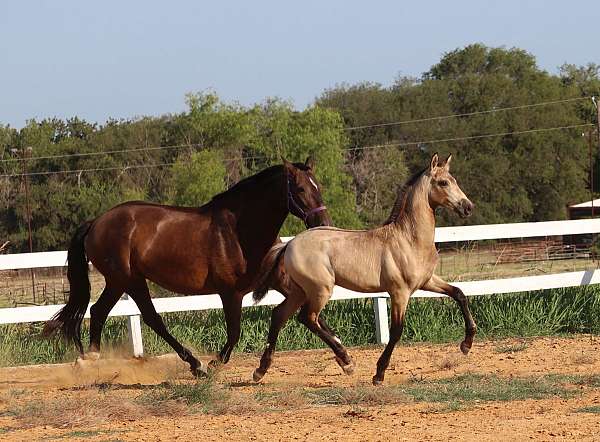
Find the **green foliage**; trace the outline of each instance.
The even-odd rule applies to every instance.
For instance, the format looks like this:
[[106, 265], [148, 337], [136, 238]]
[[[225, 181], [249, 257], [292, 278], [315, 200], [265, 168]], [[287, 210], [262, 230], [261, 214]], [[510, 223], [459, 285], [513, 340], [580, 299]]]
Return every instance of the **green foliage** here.
[[180, 156], [175, 164], [172, 168], [172, 187], [174, 194], [171, 201], [176, 205], [191, 206], [199, 206], [209, 201], [215, 195], [225, 190], [225, 183], [226, 171], [221, 156], [218, 152], [205, 150], [207, 151], [194, 152], [189, 155], [185, 154]]
[[[186, 95], [187, 110], [179, 114], [130, 120], [111, 120], [101, 126], [75, 118], [32, 120], [20, 130], [0, 125], [0, 175], [14, 175], [0, 178], [0, 238], [11, 241], [10, 253], [27, 250], [27, 216], [23, 172], [94, 170], [78, 173], [30, 176], [27, 181], [31, 195], [33, 236], [35, 251], [64, 249], [74, 228], [86, 219], [93, 218], [118, 202], [139, 198], [161, 203], [199, 205], [243, 178], [281, 161], [281, 156], [303, 163], [310, 154], [316, 158], [316, 174], [323, 186], [325, 200], [336, 226], [350, 228], [380, 225], [388, 216], [398, 188], [411, 174], [425, 167], [433, 152], [454, 153], [453, 173], [478, 208], [472, 217], [462, 220], [442, 210], [438, 224], [470, 224], [549, 220], [565, 218], [565, 205], [589, 198], [587, 143], [581, 128], [480, 138], [484, 135], [572, 125], [595, 121], [596, 111], [590, 100], [452, 118], [433, 119], [429, 117], [472, 113], [539, 102], [600, 94], [599, 65], [563, 65], [558, 76], [539, 69], [534, 56], [518, 48], [489, 48], [477, 43], [449, 52], [419, 78], [400, 77], [391, 87], [370, 83], [346, 84], [325, 90], [314, 105], [299, 113], [287, 102], [272, 98], [250, 107], [222, 102], [213, 91]], [[280, 232], [286, 236], [305, 229], [300, 221], [290, 216]], [[600, 189], [600, 160], [595, 152], [595, 189]], [[421, 122], [387, 125], [382, 123], [426, 118]], [[38, 158], [21, 162], [24, 155]]]

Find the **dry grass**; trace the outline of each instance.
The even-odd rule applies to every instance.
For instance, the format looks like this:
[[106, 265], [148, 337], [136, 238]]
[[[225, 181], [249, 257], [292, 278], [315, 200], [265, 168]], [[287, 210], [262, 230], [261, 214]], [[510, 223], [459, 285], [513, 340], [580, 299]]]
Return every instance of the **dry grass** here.
[[176, 401], [164, 401], [160, 403], [141, 404], [134, 400], [129, 395], [114, 389], [103, 387], [93, 389], [82, 389], [70, 392], [68, 400], [56, 398], [42, 398], [30, 392], [26, 395], [19, 391], [12, 391], [5, 395], [0, 401], [3, 406], [0, 413], [7, 416], [11, 416], [17, 421], [20, 428], [28, 428], [40, 426], [49, 426], [59, 428], [87, 428], [115, 420], [125, 421], [142, 419], [151, 416], [179, 416], [188, 414], [188, 407]]

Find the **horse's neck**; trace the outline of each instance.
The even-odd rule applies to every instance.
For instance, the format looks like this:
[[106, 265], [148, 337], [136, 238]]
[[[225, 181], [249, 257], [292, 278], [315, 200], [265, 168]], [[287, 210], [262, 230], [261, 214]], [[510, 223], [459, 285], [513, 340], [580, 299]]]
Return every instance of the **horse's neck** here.
[[406, 199], [402, 211], [393, 224], [398, 233], [417, 247], [430, 249], [434, 245], [435, 221], [434, 212], [429, 203], [428, 195], [429, 191], [426, 178], [422, 178], [413, 186], [407, 191]]
[[248, 189], [243, 196], [236, 212], [238, 225], [247, 232], [238, 232], [252, 242], [266, 242], [269, 248], [277, 237], [283, 223], [288, 213], [285, 197], [285, 192], [280, 182], [284, 180], [276, 177], [262, 186]]

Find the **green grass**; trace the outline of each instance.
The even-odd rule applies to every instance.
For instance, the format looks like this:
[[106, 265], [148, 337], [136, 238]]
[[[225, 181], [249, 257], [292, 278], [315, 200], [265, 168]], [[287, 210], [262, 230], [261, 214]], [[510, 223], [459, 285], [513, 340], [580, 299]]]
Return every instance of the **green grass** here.
[[206, 379], [199, 379], [192, 383], [166, 382], [143, 393], [137, 400], [142, 404], [154, 404], [169, 401], [178, 401], [206, 412], [215, 409], [216, 405], [228, 399], [228, 392], [218, 387], [211, 377]]
[[582, 407], [575, 410], [575, 412], [582, 413], [587, 413], [600, 414], [600, 406], [589, 406], [585, 407]]
[[335, 387], [304, 390], [304, 394], [310, 404], [317, 405], [370, 406], [417, 402], [438, 404], [431, 412], [451, 412], [481, 402], [503, 402], [556, 397], [567, 399], [580, 394], [582, 386], [594, 389], [600, 388], [600, 375], [549, 375], [537, 377], [513, 377], [507, 378], [490, 375], [467, 373], [448, 378], [419, 380], [414, 378], [407, 383], [394, 386], [381, 386], [375, 387], [359, 385], [354, 387]]
[[463, 374], [454, 377], [437, 380], [413, 381], [407, 386], [402, 388], [403, 392], [418, 402], [442, 402], [447, 403], [462, 402], [512, 401], [530, 399], [542, 399], [550, 397], [568, 398], [573, 396], [576, 391], [562, 383], [560, 378], [547, 376], [536, 378], [531, 377], [521, 378], [501, 378], [493, 375]]
[[[478, 339], [558, 335], [573, 333], [600, 334], [600, 287], [588, 286], [526, 293], [475, 297], [470, 298], [471, 309], [478, 326]], [[416, 299], [410, 302], [402, 340], [406, 342], [458, 342], [464, 336], [464, 323], [456, 303], [449, 299]], [[0, 326], [0, 366], [71, 361], [76, 355], [73, 346], [57, 340], [43, 340], [39, 336], [43, 323]], [[221, 309], [201, 312], [173, 313], [163, 315], [166, 324], [172, 334], [184, 344], [200, 352], [218, 352], [226, 339], [223, 314]], [[322, 313], [347, 346], [362, 346], [376, 343], [372, 300], [331, 301]], [[236, 352], [255, 352], [264, 349], [271, 313], [271, 307], [244, 308], [242, 323], [242, 335]], [[291, 319], [280, 335], [277, 349], [282, 350], [321, 348], [325, 345], [294, 319]], [[103, 346], [127, 346], [126, 324], [124, 318], [109, 318], [104, 331]], [[153, 355], [172, 351], [166, 343], [144, 325], [142, 330], [146, 354]], [[83, 342], [87, 342], [87, 320], [83, 329]]]

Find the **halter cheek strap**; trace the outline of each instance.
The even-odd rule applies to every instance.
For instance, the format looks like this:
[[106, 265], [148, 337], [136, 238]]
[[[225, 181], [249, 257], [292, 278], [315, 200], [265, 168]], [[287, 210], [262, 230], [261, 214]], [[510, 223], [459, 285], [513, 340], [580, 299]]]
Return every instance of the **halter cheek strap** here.
[[289, 178], [288, 176], [287, 188], [288, 211], [291, 212], [290, 208], [293, 207], [298, 213], [306, 225], [308, 217], [314, 214], [318, 213], [327, 209], [328, 208], [324, 205], [308, 210], [310, 211], [305, 211], [302, 207], [295, 199], [290, 189], [289, 183]]

